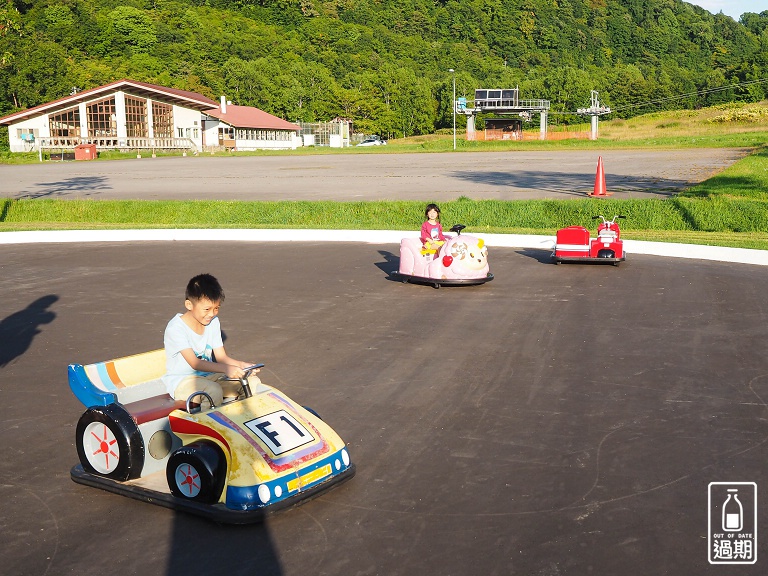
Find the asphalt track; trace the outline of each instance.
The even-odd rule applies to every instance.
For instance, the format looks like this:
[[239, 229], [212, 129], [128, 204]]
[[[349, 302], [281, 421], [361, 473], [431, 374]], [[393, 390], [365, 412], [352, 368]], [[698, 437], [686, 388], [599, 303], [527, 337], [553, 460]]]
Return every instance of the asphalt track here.
[[[0, 563], [3, 575], [180, 574], [540, 575], [763, 574], [767, 560], [768, 512], [762, 490], [768, 483], [768, 369], [765, 358], [768, 324], [764, 266], [631, 253], [621, 266], [551, 265], [548, 250], [494, 246], [489, 254], [495, 281], [482, 286], [436, 289], [393, 281], [399, 251], [395, 242], [204, 242], [181, 238], [174, 241], [69, 242], [0, 246], [0, 423], [4, 446], [0, 469]], [[75, 462], [74, 427], [83, 408], [67, 388], [66, 364], [93, 362], [161, 347], [164, 324], [181, 306], [186, 279], [203, 270], [217, 275], [228, 294], [221, 313], [229, 353], [266, 362], [261, 378], [318, 411], [347, 442], [358, 471], [354, 479], [320, 498], [254, 526], [224, 526], [72, 483], [68, 471]], [[717, 566], [708, 564], [708, 485], [712, 482], [756, 482], [759, 491], [756, 565]]]
[[[758, 566], [709, 566], [707, 558], [707, 487], [710, 482], [746, 481], [768, 486], [768, 370], [765, 359], [768, 319], [764, 267], [636, 255], [619, 266], [550, 265], [547, 252], [498, 248], [490, 254], [495, 281], [479, 287], [437, 289], [392, 281], [398, 246], [351, 243], [207, 243], [170, 242], [9, 245], [3, 246], [0, 307], [2, 422], [0, 562], [6, 575], [97, 574], [523, 574], [758, 574], [765, 562], [766, 508], [760, 504]], [[93, 362], [161, 347], [165, 321], [180, 308], [184, 282], [202, 270], [218, 275], [228, 295], [221, 314], [230, 353], [266, 362], [263, 379], [317, 410], [346, 440], [359, 471], [354, 479], [326, 495], [257, 526], [228, 527], [72, 483], [68, 471], [77, 460], [73, 433], [82, 408], [67, 387], [65, 366], [71, 362]]]

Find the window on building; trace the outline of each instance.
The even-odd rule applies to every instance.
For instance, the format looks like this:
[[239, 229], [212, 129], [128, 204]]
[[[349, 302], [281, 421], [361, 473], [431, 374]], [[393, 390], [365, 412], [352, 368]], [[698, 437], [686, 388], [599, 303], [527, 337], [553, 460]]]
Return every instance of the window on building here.
[[93, 138], [106, 137], [117, 137], [117, 120], [115, 112], [115, 97], [88, 104], [86, 109], [88, 132], [89, 137]]
[[155, 138], [168, 138], [173, 137], [173, 107], [170, 105], [153, 101], [152, 104], [153, 126], [153, 130]]
[[76, 138], [80, 136], [80, 122], [79, 107], [75, 107], [48, 116], [50, 136], [54, 138]]
[[147, 110], [147, 104], [146, 100], [128, 96], [125, 97], [126, 119], [126, 132], [128, 137], [147, 138], [149, 135], [148, 131]]
[[235, 140], [235, 131], [233, 127], [229, 126], [220, 126], [218, 129], [218, 142], [220, 146], [232, 146], [232, 144]]
[[17, 128], [17, 138], [25, 142], [34, 142], [39, 136], [39, 129], [21, 128]]

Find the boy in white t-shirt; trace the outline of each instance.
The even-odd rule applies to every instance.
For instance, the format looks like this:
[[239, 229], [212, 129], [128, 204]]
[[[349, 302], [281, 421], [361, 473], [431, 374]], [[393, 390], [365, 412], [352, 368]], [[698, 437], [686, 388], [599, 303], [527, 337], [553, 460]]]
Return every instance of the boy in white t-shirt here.
[[[225, 399], [239, 396], [241, 386], [239, 382], [220, 381], [222, 377], [239, 378], [244, 376], [243, 368], [250, 367], [253, 363], [236, 360], [228, 356], [224, 348], [218, 314], [221, 303], [224, 299], [223, 289], [215, 277], [209, 274], [201, 274], [189, 280], [185, 295], [185, 312], [171, 319], [165, 330], [164, 343], [166, 358], [166, 373], [163, 380], [170, 395], [177, 400], [186, 400], [192, 392], [201, 391], [206, 392], [217, 406]], [[251, 375], [250, 380], [258, 382], [258, 378]]]

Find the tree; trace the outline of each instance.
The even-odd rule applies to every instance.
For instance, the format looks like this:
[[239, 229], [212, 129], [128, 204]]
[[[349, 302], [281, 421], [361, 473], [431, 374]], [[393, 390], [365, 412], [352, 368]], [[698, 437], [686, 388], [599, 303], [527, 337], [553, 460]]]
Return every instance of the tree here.
[[19, 37], [15, 57], [4, 72], [5, 77], [0, 85], [5, 88], [2, 100], [10, 99], [14, 108], [27, 108], [60, 98], [68, 94], [73, 86], [71, 68], [73, 63], [61, 46], [37, 35]]
[[108, 54], [149, 53], [158, 41], [152, 20], [146, 12], [131, 6], [120, 6], [107, 14], [102, 40], [103, 45]]
[[306, 121], [328, 121], [339, 114], [340, 108], [336, 102], [337, 84], [330, 71], [321, 64], [312, 62], [306, 63], [298, 59], [290, 67], [287, 74], [282, 75], [279, 79], [283, 94], [284, 108], [284, 113], [287, 118]]
[[9, 43], [4, 40], [21, 34], [20, 14], [13, 4], [12, 0], [3, 0], [0, 4], [0, 71], [12, 61], [13, 57]]
[[[567, 111], [584, 105], [590, 89], [599, 89], [602, 100], [628, 115], [635, 113], [632, 103], [645, 102], [657, 95], [674, 96], [721, 81], [726, 85], [763, 77], [768, 64], [768, 12], [743, 14], [740, 23], [678, 0], [127, 0], [0, 0], [0, 110], [7, 111], [62, 96], [74, 85], [85, 89], [126, 75], [217, 97], [223, 93], [239, 104], [252, 105], [289, 119], [326, 120], [340, 114], [354, 119], [358, 128], [387, 135], [420, 134], [452, 125], [450, 68], [456, 69], [457, 95], [471, 97], [475, 88], [519, 86], [524, 97], [550, 99], [553, 109]], [[759, 98], [765, 88], [757, 82], [753, 88], [721, 93], [710, 101]]]

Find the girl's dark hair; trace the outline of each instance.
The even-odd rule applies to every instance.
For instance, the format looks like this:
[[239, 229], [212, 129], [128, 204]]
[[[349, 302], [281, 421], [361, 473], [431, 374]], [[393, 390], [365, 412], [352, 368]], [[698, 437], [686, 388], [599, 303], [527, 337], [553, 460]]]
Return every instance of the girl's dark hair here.
[[212, 302], [223, 301], [225, 296], [222, 288], [217, 279], [213, 276], [209, 274], [201, 274], [192, 278], [188, 283], [185, 294], [185, 299], [198, 301], [204, 298]]
[[428, 217], [428, 213], [432, 210], [434, 209], [437, 213], [438, 215], [438, 219], [437, 217], [438, 221], [440, 216], [440, 211], [439, 207], [435, 204], [431, 203], [426, 206], [425, 213], [425, 217]]

